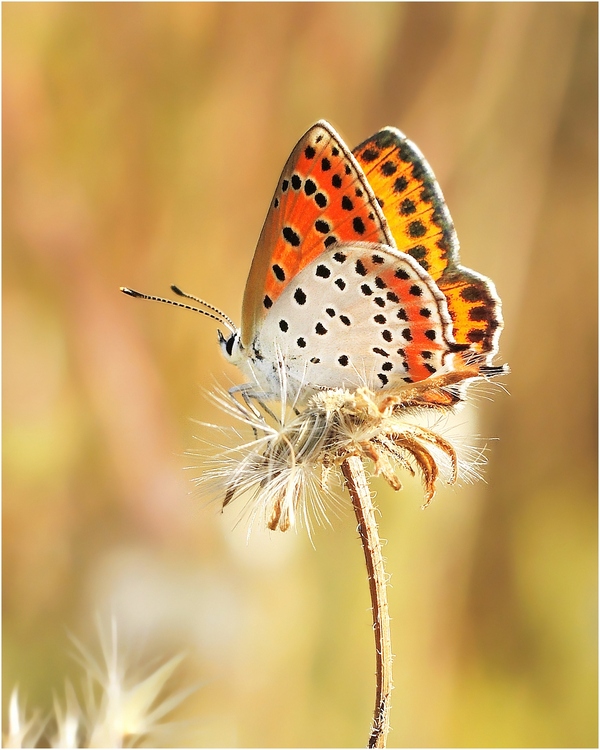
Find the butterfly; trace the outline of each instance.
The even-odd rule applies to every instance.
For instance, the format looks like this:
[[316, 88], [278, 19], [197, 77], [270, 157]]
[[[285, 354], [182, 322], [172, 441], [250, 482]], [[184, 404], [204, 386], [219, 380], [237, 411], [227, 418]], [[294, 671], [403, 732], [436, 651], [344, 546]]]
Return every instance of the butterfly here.
[[[473, 378], [490, 377], [508, 371], [492, 362], [503, 325], [500, 301], [492, 281], [459, 264], [459, 245], [451, 216], [432, 170], [418, 148], [397, 128], [385, 127], [351, 151], [329, 123], [321, 119], [306, 132], [294, 148], [281, 174], [255, 251], [244, 294], [240, 329], [216, 308], [173, 287], [174, 292], [198, 300], [204, 308], [197, 310], [223, 323], [231, 334], [218, 336], [224, 357], [239, 367], [264, 397], [278, 397], [284, 381], [286, 393], [297, 401], [300, 394], [326, 389], [355, 389], [362, 386], [404, 394], [404, 402], [433, 406], [451, 406], [464, 398], [460, 384]], [[148, 296], [123, 288], [131, 296]]]

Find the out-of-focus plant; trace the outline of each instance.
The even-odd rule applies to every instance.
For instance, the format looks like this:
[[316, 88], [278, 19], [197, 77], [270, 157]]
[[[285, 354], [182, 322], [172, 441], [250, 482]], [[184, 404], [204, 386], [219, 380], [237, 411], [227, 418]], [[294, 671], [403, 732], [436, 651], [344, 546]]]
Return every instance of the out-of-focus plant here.
[[39, 710], [29, 711], [16, 686], [12, 691], [3, 743], [3, 747], [16, 748], [36, 747], [41, 742], [55, 748], [83, 748], [153, 746], [165, 745], [169, 723], [162, 720], [185, 699], [195, 688], [168, 691], [167, 683], [183, 659], [183, 655], [176, 655], [144, 675], [141, 670], [132, 670], [118, 648], [116, 623], [113, 619], [109, 643], [101, 636], [103, 661], [98, 661], [84, 644], [72, 637], [77, 650], [75, 656], [84, 671], [81, 699], [70, 682], [66, 681], [64, 697], [61, 701], [55, 694], [52, 713], [44, 718]]

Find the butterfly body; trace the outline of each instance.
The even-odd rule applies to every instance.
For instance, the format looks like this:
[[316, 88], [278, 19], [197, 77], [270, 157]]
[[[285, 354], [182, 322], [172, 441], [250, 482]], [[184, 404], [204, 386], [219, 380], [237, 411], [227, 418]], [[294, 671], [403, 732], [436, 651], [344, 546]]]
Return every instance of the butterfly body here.
[[458, 264], [458, 243], [450, 215], [431, 169], [418, 149], [395, 128], [385, 128], [351, 152], [328, 122], [320, 121], [308, 130], [292, 152], [280, 178], [254, 256], [244, 296], [241, 329], [220, 340], [224, 355], [241, 369], [267, 396], [281, 395], [283, 377], [288, 395], [296, 398], [301, 390], [368, 387], [372, 390], [405, 388], [414, 383], [425, 383], [462, 371], [457, 379], [498, 374], [491, 364], [502, 325], [500, 302], [491, 281]]

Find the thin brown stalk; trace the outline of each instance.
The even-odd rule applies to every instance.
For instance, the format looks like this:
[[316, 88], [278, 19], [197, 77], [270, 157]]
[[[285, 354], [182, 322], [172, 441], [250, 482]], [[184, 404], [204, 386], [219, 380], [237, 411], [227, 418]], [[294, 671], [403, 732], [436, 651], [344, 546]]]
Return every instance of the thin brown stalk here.
[[389, 729], [389, 718], [392, 684], [392, 658], [389, 615], [386, 588], [386, 576], [378, 530], [371, 494], [366, 478], [362, 460], [357, 455], [346, 459], [342, 464], [342, 471], [351, 497], [357, 520], [367, 568], [372, 607], [376, 653], [376, 676], [377, 680], [374, 718], [368, 744], [368, 748], [385, 748]]

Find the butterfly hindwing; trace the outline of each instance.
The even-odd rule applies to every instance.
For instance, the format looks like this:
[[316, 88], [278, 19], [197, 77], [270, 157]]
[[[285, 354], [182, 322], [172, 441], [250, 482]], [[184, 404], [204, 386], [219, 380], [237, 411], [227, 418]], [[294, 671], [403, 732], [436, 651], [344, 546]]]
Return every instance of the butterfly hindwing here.
[[452, 221], [434, 174], [418, 148], [397, 129], [389, 127], [380, 131], [357, 147], [353, 151], [378, 199], [398, 248], [414, 257], [435, 281], [442, 275], [446, 268], [458, 258], [458, 242]]
[[335, 243], [353, 241], [383, 243], [393, 247], [395, 243], [374, 194], [359, 165], [334, 129], [327, 122], [321, 121], [310, 128], [295, 147], [283, 170], [256, 249], [245, 291], [242, 314], [242, 344], [248, 346], [266, 314], [292, 279], [306, 266]]
[[341, 243], [326, 251], [302, 269], [275, 302], [255, 341], [256, 347], [265, 361], [277, 361], [281, 352], [290, 380], [325, 387], [357, 387], [365, 384], [376, 390], [390, 385], [418, 382], [447, 369], [458, 347], [452, 339], [452, 324], [444, 298], [431, 278], [412, 258], [384, 245], [368, 243]]
[[[490, 363], [498, 348], [498, 341], [503, 325], [500, 300], [493, 284], [489, 279], [458, 265], [455, 271], [445, 273], [437, 283], [440, 290], [444, 294], [453, 323], [453, 332], [455, 340], [461, 344], [469, 344], [469, 351], [485, 356], [485, 361]], [[470, 355], [464, 354], [467, 359]]]
[[485, 356], [488, 363], [497, 351], [498, 338], [503, 325], [500, 300], [491, 281], [459, 264], [459, 245], [453, 223], [443, 195], [431, 168], [417, 147], [396, 128], [386, 127], [354, 149], [354, 153], [377, 197], [399, 250], [412, 256], [431, 275], [446, 298], [449, 312], [452, 318], [454, 338], [459, 344], [469, 344], [471, 352]]

